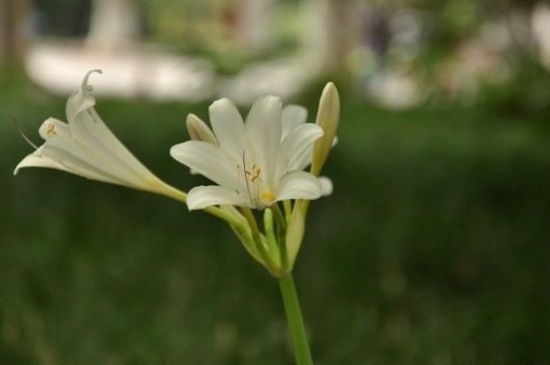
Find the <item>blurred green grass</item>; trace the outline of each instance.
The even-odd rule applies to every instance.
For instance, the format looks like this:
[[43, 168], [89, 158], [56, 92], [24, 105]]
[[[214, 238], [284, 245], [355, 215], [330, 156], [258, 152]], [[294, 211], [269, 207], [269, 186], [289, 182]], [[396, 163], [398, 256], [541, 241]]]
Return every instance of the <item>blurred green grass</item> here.
[[[427, 107], [405, 112], [391, 112], [378, 109], [343, 91], [343, 108], [339, 142], [325, 170], [335, 183], [334, 196], [315, 202], [295, 274], [317, 364], [538, 364], [550, 364], [550, 246], [550, 127], [542, 116], [491, 113], [479, 108]], [[275, 281], [249, 258], [223, 223], [201, 213], [189, 214], [181, 203], [44, 169], [27, 169], [12, 177], [13, 166], [31, 149], [19, 136], [12, 122], [15, 113], [27, 135], [38, 141], [34, 130], [49, 115], [64, 119], [64, 99], [53, 97], [29, 85], [20, 76], [6, 72], [0, 77], [2, 166], [0, 253], [0, 364], [289, 364], [291, 357], [284, 316]], [[127, 146], [163, 179], [185, 190], [200, 181], [168, 156], [169, 146], [187, 139], [184, 124], [185, 115], [191, 111], [206, 119], [207, 103], [191, 105], [98, 100], [98, 111]], [[320, 88], [297, 99], [313, 112]]]

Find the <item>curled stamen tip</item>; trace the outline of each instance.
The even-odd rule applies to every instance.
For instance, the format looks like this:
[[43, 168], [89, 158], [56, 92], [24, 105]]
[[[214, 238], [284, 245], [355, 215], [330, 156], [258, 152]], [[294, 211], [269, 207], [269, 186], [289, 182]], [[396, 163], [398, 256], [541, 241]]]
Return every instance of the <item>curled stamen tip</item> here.
[[82, 85], [82, 89], [90, 92], [93, 91], [93, 87], [90, 85], [88, 85], [88, 80], [91, 74], [93, 73], [97, 73], [102, 74], [102, 70], [100, 69], [94, 69], [89, 71], [88, 71], [83, 80]]

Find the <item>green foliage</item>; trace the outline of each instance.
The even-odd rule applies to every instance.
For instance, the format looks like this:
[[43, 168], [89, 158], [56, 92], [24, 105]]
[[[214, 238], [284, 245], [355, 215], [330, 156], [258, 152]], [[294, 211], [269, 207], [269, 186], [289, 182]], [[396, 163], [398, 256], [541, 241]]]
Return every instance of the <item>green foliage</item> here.
[[518, 62], [517, 71], [512, 75], [510, 80], [503, 84], [500, 83], [496, 85], [490, 84], [484, 86], [477, 102], [480, 108], [485, 108], [489, 111], [500, 114], [512, 114], [518, 117], [529, 115], [531, 118], [538, 119], [548, 122], [548, 116], [550, 113], [550, 72], [538, 62], [523, 56]]
[[[335, 180], [334, 196], [315, 202], [295, 274], [317, 364], [546, 364], [550, 363], [548, 316], [550, 297], [548, 262], [550, 229], [550, 132], [546, 124], [515, 116], [495, 116], [482, 111], [453, 108], [425, 109], [397, 113], [379, 110], [351, 97], [344, 91], [340, 140], [325, 172]], [[48, 115], [63, 118], [64, 99], [53, 99], [12, 76], [10, 84], [0, 83], [1, 95], [10, 95], [0, 111], [2, 180], [0, 222], [0, 362], [4, 364], [279, 364], [291, 362], [284, 315], [275, 281], [249, 258], [230, 231], [219, 221], [200, 213], [189, 213], [180, 203], [48, 170], [22, 170], [18, 177], [11, 176], [14, 165], [31, 149], [18, 136], [11, 122], [15, 110], [25, 131], [34, 139], [34, 130]], [[106, 121], [135, 154], [163, 179], [185, 189], [204, 181], [168, 157], [169, 146], [186, 139], [184, 116], [191, 111], [206, 119], [207, 105], [154, 104], [99, 100], [98, 109]], [[302, 100], [314, 111], [317, 96]]]
[[475, 36], [479, 31], [480, 27], [490, 13], [491, 6], [483, 6], [483, 2], [472, 0], [447, 0], [443, 1], [435, 0], [424, 0], [417, 4], [416, 8], [421, 11], [426, 22], [426, 43], [429, 45], [423, 51], [422, 58], [433, 59], [439, 61], [455, 51], [457, 46], [463, 41]]

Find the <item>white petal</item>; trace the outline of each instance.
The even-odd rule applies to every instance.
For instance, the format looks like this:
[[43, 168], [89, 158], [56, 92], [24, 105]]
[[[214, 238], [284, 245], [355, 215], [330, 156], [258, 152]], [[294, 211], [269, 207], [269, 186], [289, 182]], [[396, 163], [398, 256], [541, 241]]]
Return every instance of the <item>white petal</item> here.
[[321, 197], [322, 193], [322, 187], [318, 178], [307, 172], [303, 171], [295, 171], [285, 175], [281, 180], [280, 179], [276, 201], [295, 199], [301, 199], [312, 200]]
[[235, 160], [240, 161], [244, 148], [245, 127], [241, 115], [233, 103], [229, 99], [223, 98], [211, 104], [209, 108], [210, 122], [214, 133], [222, 148], [228, 152]]
[[[91, 175], [86, 177], [97, 179], [97, 174], [106, 176], [100, 181], [107, 181], [140, 188], [148, 183], [151, 179], [155, 179], [154, 175], [137, 160], [118, 140], [102, 122], [105, 133], [98, 136], [93, 135], [97, 128], [89, 128], [80, 139], [75, 138], [72, 133], [74, 129], [62, 122], [50, 118], [40, 128], [41, 135], [51, 133], [44, 147], [44, 155], [56, 159], [61, 163], [70, 166], [74, 173], [81, 174], [79, 167], [80, 164], [84, 171]], [[102, 145], [109, 135], [113, 141], [106, 146]], [[77, 115], [75, 119], [80, 119], [82, 113]], [[92, 120], [85, 124], [95, 124]]]
[[138, 161], [111, 132], [94, 110], [95, 100], [90, 93], [91, 88], [87, 83], [90, 74], [97, 71], [91, 71], [84, 78], [81, 89], [70, 97], [66, 106], [68, 124], [53, 118], [47, 119], [41, 126], [39, 130], [40, 135], [45, 139], [45, 143], [33, 153], [22, 160], [15, 169], [14, 174], [22, 167], [49, 167], [73, 173], [90, 179], [122, 185], [137, 189], [158, 192], [163, 183]]
[[201, 186], [193, 188], [189, 191], [186, 202], [189, 210], [193, 210], [202, 209], [214, 205], [224, 205], [245, 206], [249, 206], [250, 202], [247, 198], [231, 190], [218, 186]]
[[137, 159], [117, 138], [104, 123], [93, 107], [96, 101], [90, 93], [91, 88], [88, 84], [88, 79], [92, 72], [98, 72], [98, 70], [93, 70], [86, 75], [83, 81], [81, 89], [70, 97], [67, 102], [66, 110], [71, 137], [89, 149], [94, 151], [96, 155], [102, 157], [100, 162], [108, 161], [110, 168], [112, 174], [123, 176], [132, 180], [138, 180], [147, 175], [152, 175], [152, 173], [140, 163]]
[[307, 119], [307, 109], [299, 105], [295, 105], [291, 104], [283, 107], [282, 112], [282, 139], [284, 139], [291, 130], [305, 123]]
[[280, 146], [278, 169], [279, 176], [291, 171], [304, 169], [311, 162], [311, 152], [313, 147], [313, 143], [318, 139], [323, 136], [324, 133], [321, 127], [315, 124], [309, 123], [301, 125], [293, 130], [282, 142]]
[[319, 176], [318, 179], [321, 185], [322, 192], [322, 196], [328, 196], [332, 194], [333, 192], [333, 184], [331, 180], [327, 177], [323, 176]]
[[42, 157], [43, 146], [39, 147], [34, 153], [27, 156], [17, 165], [14, 171], [14, 175], [18, 175], [19, 169], [29, 167], [41, 167], [58, 169], [63, 171], [72, 172], [68, 168], [56, 161], [49, 158]]
[[124, 184], [127, 181], [120, 181], [111, 171], [117, 171], [116, 167], [111, 166], [111, 161], [104, 161], [102, 157], [97, 155], [95, 150], [88, 148], [86, 144], [77, 142], [71, 137], [69, 126], [65, 123], [53, 118], [49, 118], [43, 123], [39, 129], [39, 133], [46, 141], [44, 145], [34, 152], [32, 156], [43, 161], [38, 162], [38, 160], [32, 159], [26, 162], [27, 166], [31, 166], [30, 163], [36, 163], [41, 167], [47, 167], [58, 168], [62, 170], [67, 171], [92, 179]]
[[257, 99], [254, 103], [247, 117], [246, 124], [246, 130], [252, 154], [259, 160], [252, 162], [261, 165], [266, 175], [269, 176], [274, 173], [276, 153], [281, 140], [282, 122], [281, 116], [282, 110], [282, 104], [279, 98], [272, 96], [268, 96]]
[[[136, 177], [132, 175], [129, 176], [124, 173], [125, 169], [120, 169], [110, 161], [105, 159], [94, 151], [89, 149], [84, 145], [79, 144], [68, 135], [60, 134], [49, 139], [34, 155], [46, 161], [40, 163], [41, 167], [50, 167], [57, 168], [62, 165], [61, 170], [68, 171], [81, 176], [91, 179], [139, 188], [145, 188], [141, 185], [146, 185], [149, 175]], [[56, 162], [46, 162], [48, 159]]]
[[223, 150], [219, 147], [207, 142], [199, 141], [189, 141], [173, 146], [170, 151], [170, 155], [179, 162], [187, 166], [197, 173], [201, 174], [217, 184], [225, 187], [229, 189], [236, 189], [240, 188], [239, 181], [241, 174], [244, 178], [244, 172], [240, 173], [237, 167], [238, 163], [234, 160]]
[[[33, 154], [34, 158], [29, 158], [21, 167], [30, 167], [30, 166], [55, 168], [73, 173], [90, 179], [133, 187], [140, 189], [146, 189], [152, 180], [157, 179], [135, 158], [128, 161], [122, 161], [116, 156], [111, 155], [110, 151], [98, 148], [94, 144], [90, 145], [81, 140], [74, 140], [69, 125], [53, 118], [49, 118], [40, 126], [39, 133], [47, 142]], [[138, 168], [132, 168], [134, 164]]]
[[266, 96], [257, 99], [252, 106], [246, 121], [246, 129], [249, 136], [261, 139], [273, 139], [279, 142], [282, 128], [282, 104], [280, 98], [273, 96]]
[[83, 111], [76, 115], [73, 120], [69, 120], [69, 126], [71, 130], [72, 137], [77, 141], [87, 146], [90, 150], [94, 150], [96, 154], [101, 156], [112, 164], [114, 168], [122, 174], [132, 176], [137, 179], [141, 176], [151, 174], [151, 172], [140, 163], [137, 159], [118, 139], [110, 130], [101, 119], [94, 109], [90, 108]]
[[105, 182], [136, 187], [137, 184], [128, 183], [105, 173], [91, 165], [85, 160], [77, 158], [72, 154], [67, 153], [67, 151], [53, 148], [48, 144], [40, 147], [34, 153], [27, 156], [17, 165], [14, 171], [15, 176], [21, 168], [34, 167], [52, 168], [72, 173], [90, 179]]
[[43, 122], [39, 129], [39, 135], [46, 141], [50, 139], [59, 135], [70, 136], [70, 131], [69, 126], [65, 123], [55, 118], [49, 118]]

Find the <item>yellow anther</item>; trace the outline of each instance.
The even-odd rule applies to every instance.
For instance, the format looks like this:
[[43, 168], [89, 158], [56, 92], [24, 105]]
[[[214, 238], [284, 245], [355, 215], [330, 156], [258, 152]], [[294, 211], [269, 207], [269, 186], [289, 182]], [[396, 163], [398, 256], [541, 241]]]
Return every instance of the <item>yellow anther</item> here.
[[261, 172], [261, 168], [258, 167], [254, 165], [253, 168], [252, 173], [251, 182], [255, 182], [260, 176]]
[[56, 127], [55, 124], [51, 123], [48, 125], [47, 132], [46, 130], [47, 135], [51, 137], [57, 135]]
[[245, 175], [249, 177], [250, 181], [254, 183], [260, 177], [261, 173], [261, 168], [254, 164], [253, 163], [252, 170], [253, 171], [246, 171], [245, 169]]

